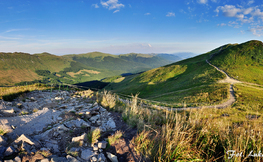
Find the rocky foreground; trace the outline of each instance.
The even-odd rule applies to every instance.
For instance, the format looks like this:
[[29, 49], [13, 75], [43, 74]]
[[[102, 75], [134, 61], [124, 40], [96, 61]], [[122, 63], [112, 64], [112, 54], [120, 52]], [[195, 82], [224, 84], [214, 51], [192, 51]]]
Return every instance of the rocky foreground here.
[[77, 94], [73, 92], [63, 91], [53, 91], [52, 93], [47, 91], [35, 91], [23, 95], [11, 102], [7, 102], [0, 100], [0, 129], [8, 132], [4, 136], [0, 136], [0, 159], [10, 159], [5, 161], [27, 161], [56, 162], [61, 161], [78, 162], [87, 161], [98, 162], [108, 161], [117, 162], [118, 160], [117, 156], [105, 150], [107, 146], [107, 138], [99, 138], [96, 140], [91, 142], [90, 136], [88, 134], [95, 130], [99, 130], [102, 134], [106, 132], [111, 132], [112, 135], [116, 129], [116, 124], [111, 113], [99, 105], [91, 95], [90, 91], [85, 91], [81, 94]]

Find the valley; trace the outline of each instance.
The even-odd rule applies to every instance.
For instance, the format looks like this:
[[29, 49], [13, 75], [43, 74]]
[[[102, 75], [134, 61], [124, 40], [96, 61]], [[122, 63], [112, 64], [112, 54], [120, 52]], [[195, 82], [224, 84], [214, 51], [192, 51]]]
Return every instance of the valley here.
[[[240, 44], [227, 44], [203, 54], [156, 68], [149, 62], [156, 62], [152, 56], [130, 55], [126, 56], [115, 56], [109, 59], [109, 55], [98, 53], [79, 55], [66, 55], [61, 61], [65, 67], [56, 71], [52, 68], [35, 70], [36, 74], [46, 79], [55, 76], [59, 78], [75, 78], [75, 85], [64, 84], [68, 86], [53, 86], [48, 82], [44, 84], [37, 84], [12, 87], [0, 87], [1, 101], [1, 127], [2, 137], [17, 140], [15, 136], [26, 137], [31, 136], [39, 141], [40, 146], [32, 145], [36, 150], [26, 148], [27, 144], [15, 147], [14, 142], [8, 142], [3, 146], [14, 149], [11, 157], [4, 151], [5, 159], [24, 158], [31, 158], [41, 155], [41, 159], [51, 160], [58, 159], [81, 161], [96, 159], [103, 161], [112, 161], [112, 156], [119, 161], [174, 161], [178, 160], [187, 161], [212, 161], [216, 159], [220, 161], [229, 160], [227, 150], [234, 149], [239, 152], [244, 152], [244, 157], [236, 157], [235, 160], [240, 161], [247, 159], [258, 161], [260, 157], [249, 158], [250, 151], [259, 152], [262, 148], [262, 137], [261, 133], [263, 118], [263, 86], [261, 82], [263, 44], [259, 41], [250, 41]], [[109, 60], [114, 60], [118, 62], [119, 57], [126, 57], [122, 60], [137, 60], [137, 62], [124, 62], [128, 64], [127, 68], [121, 63], [116, 66], [116, 71], [126, 70], [126, 74], [111, 75], [98, 81], [82, 82], [81, 77], [89, 77], [93, 75], [99, 75], [108, 70], [113, 72], [112, 66]], [[150, 70], [137, 73], [139, 68], [129, 69], [135, 64], [141, 68], [146, 61]], [[98, 126], [100, 130], [97, 141], [93, 143], [89, 133], [95, 133]], [[98, 143], [104, 142], [101, 136], [106, 140], [108, 147], [97, 150]], [[83, 145], [76, 145], [72, 141], [83, 137]], [[96, 91], [84, 90], [95, 85], [101, 89]], [[99, 62], [105, 63], [103, 72], [99, 67]], [[111, 142], [112, 138], [117, 138], [117, 143]], [[250, 69], [254, 69], [250, 74], [245, 73]], [[229, 59], [235, 61], [231, 65]], [[21, 153], [20, 149], [24, 149], [24, 153]], [[43, 62], [41, 66], [47, 66]]]

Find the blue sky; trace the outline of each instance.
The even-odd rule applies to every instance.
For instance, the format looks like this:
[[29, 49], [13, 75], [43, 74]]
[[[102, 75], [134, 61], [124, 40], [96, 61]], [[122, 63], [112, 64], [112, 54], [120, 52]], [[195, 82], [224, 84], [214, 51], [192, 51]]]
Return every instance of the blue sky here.
[[163, 53], [192, 52], [198, 54], [204, 53], [227, 43], [240, 43], [252, 40], [258, 40], [262, 41], [263, 31], [263, 3], [259, 0], [249, 0], [245, 1], [241, 0], [0, 0], [0, 52], [19, 52], [36, 53], [47, 52], [59, 55], [63, 54], [82, 53], [97, 51], [114, 54], [121, 54], [134, 52], [141, 53]]

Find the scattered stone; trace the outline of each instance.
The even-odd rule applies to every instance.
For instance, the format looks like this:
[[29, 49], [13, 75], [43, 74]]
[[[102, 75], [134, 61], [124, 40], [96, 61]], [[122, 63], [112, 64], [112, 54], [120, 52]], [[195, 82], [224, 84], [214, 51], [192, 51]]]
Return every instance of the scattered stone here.
[[4, 136], [0, 135], [0, 145], [6, 146], [7, 144], [6, 140], [5, 140]]
[[17, 103], [17, 107], [21, 109], [22, 107], [23, 109], [23, 107], [22, 103]]
[[8, 156], [13, 155], [16, 151], [14, 147], [13, 146], [9, 146], [4, 153], [4, 156]]
[[118, 162], [117, 156], [114, 155], [108, 152], [106, 152], [107, 156], [111, 161], [112, 162]]
[[229, 117], [229, 114], [225, 114], [227, 113], [220, 115], [223, 117]]
[[80, 142], [81, 147], [86, 140], [87, 142], [87, 134], [85, 133], [80, 136], [76, 137], [74, 137], [72, 138], [72, 142]]
[[114, 120], [111, 118], [110, 117], [107, 123], [107, 128], [110, 129], [115, 129], [116, 127]]
[[98, 156], [98, 161], [106, 161], [106, 158], [103, 153], [100, 153]]
[[51, 160], [51, 162], [67, 162], [67, 159], [64, 157], [52, 157]]
[[22, 142], [21, 149], [25, 151], [30, 154], [31, 152], [31, 147], [28, 143], [24, 142]]
[[105, 141], [100, 142], [98, 144], [98, 148], [100, 148], [105, 149], [107, 145], [107, 142]]
[[98, 120], [100, 116], [98, 115], [94, 116], [89, 119], [91, 122], [94, 122]]
[[80, 161], [70, 155], [67, 155], [66, 157], [69, 162], [78, 162]]
[[55, 97], [55, 100], [62, 100], [64, 98], [60, 97]]
[[98, 159], [94, 156], [93, 155], [92, 160], [94, 162], [98, 161], [96, 160]]
[[90, 148], [88, 149], [82, 150], [81, 154], [81, 158], [84, 160], [89, 160], [93, 155], [93, 153], [91, 149]]
[[98, 146], [94, 145], [93, 148], [94, 151], [98, 151], [99, 147], [98, 149]]
[[49, 159], [47, 158], [43, 159], [39, 162], [49, 162]]
[[0, 160], [3, 156], [4, 158], [4, 154], [6, 150], [6, 147], [0, 145]]
[[82, 119], [75, 119], [77, 120], [72, 120], [65, 123], [64, 125], [68, 128], [78, 127], [78, 128], [82, 126], [82, 125], [85, 126], [89, 127], [90, 125]]
[[16, 158], [15, 156], [14, 162], [21, 162], [21, 159], [18, 155]]
[[17, 138], [13, 143], [13, 144], [17, 144], [21, 142], [25, 142], [31, 145], [40, 145], [36, 142], [32, 142], [35, 141], [29, 137], [25, 136], [27, 135], [21, 134], [23, 135], [19, 135], [21, 136]]

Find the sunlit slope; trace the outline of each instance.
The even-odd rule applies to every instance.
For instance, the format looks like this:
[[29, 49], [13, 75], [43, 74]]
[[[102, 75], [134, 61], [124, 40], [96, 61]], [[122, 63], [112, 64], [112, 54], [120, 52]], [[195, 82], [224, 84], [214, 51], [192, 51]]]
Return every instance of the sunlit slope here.
[[263, 85], [263, 44], [261, 41], [257, 41], [253, 40], [254, 41], [249, 41], [241, 44], [235, 45], [231, 45], [227, 48], [223, 50], [212, 58], [211, 63], [217, 66], [221, 69], [225, 71], [232, 77], [239, 80], [247, 82], [259, 84]]
[[114, 55], [97, 52], [92, 52], [92, 53], [73, 55], [66, 55], [62, 57], [68, 58], [81, 63], [95, 68], [111, 70], [117, 71], [121, 72], [117, 74], [126, 73], [131, 73], [149, 70], [150, 69], [162, 66], [170, 63], [172, 62], [163, 58], [152, 55], [142, 54], [136, 54], [134, 53], [122, 55]]
[[[206, 63], [206, 59], [210, 58], [211, 54], [218, 52], [221, 48], [221, 47], [205, 54], [201, 55], [188, 59], [184, 60], [162, 67], [150, 70], [140, 74], [125, 77], [122, 81], [110, 83], [106, 88], [115, 92], [125, 94], [134, 94], [139, 93], [139, 97], [146, 98], [153, 98], [159, 95], [176, 91], [184, 89], [187, 89], [199, 86], [208, 85], [217, 81], [224, 78], [225, 76], [214, 68]], [[228, 46], [222, 46], [222, 50], [223, 49]], [[154, 99], [158, 101], [158, 97]]]
[[57, 72], [62, 70], [65, 68], [70, 66], [70, 61], [64, 58], [57, 56], [45, 53], [43, 54], [32, 55], [24, 53], [0, 53], [0, 76], [1, 80], [0, 81], [1, 85], [11, 85], [11, 84], [20, 82], [25, 81], [32, 81], [32, 80], [41, 78], [41, 77], [37, 75], [35, 71], [38, 70], [43, 69], [48, 70], [52, 72]]

